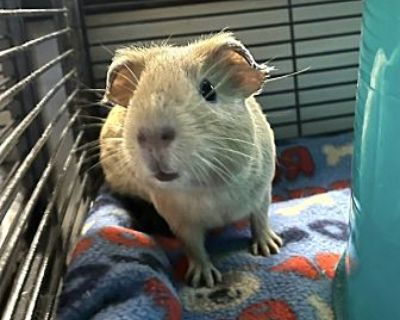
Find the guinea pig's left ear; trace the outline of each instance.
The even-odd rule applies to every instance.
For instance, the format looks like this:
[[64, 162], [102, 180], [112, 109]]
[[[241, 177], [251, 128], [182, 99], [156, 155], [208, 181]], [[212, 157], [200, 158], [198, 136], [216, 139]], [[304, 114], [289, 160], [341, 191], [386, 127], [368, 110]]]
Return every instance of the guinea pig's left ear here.
[[263, 64], [258, 64], [248, 49], [229, 32], [222, 32], [207, 38], [203, 39], [194, 44], [195, 51], [203, 62], [202, 67], [202, 75], [212, 80], [213, 84], [228, 94], [234, 94], [246, 97], [260, 92], [268, 75], [269, 68]]

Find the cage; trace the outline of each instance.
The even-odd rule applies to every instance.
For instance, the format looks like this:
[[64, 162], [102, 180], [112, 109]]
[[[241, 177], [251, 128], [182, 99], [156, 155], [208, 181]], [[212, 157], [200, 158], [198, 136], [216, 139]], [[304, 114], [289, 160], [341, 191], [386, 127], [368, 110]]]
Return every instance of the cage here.
[[271, 83], [259, 97], [279, 140], [296, 137], [306, 137], [353, 130], [355, 89], [357, 74], [361, 8], [359, 0], [335, 0], [165, 1], [161, 0], [147, 1], [57, 0], [25, 1], [1, 0], [0, 76], [0, 131], [1, 188], [0, 193], [0, 308], [3, 319], [54, 319], [56, 307], [68, 256], [79, 234], [86, 213], [90, 207], [100, 181], [99, 174], [91, 170], [96, 160], [83, 146], [95, 140], [98, 134], [97, 119], [104, 117], [106, 110], [96, 105], [104, 87], [105, 73], [114, 49], [125, 44], [147, 43], [168, 38], [171, 43], [181, 44], [201, 34], [216, 32], [228, 27], [242, 40], [260, 62], [273, 58], [278, 70], [277, 76], [312, 67], [308, 72]]

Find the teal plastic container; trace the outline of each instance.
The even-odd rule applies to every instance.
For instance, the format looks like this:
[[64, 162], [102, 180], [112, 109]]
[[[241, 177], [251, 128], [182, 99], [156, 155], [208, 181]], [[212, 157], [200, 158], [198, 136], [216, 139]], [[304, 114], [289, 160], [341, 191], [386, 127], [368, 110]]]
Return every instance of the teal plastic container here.
[[351, 234], [348, 245], [339, 265], [334, 285], [334, 302], [337, 319], [354, 320], [400, 320], [400, 0], [364, 0], [363, 5], [363, 17], [357, 92], [357, 100], [355, 126], [355, 140], [352, 173], [352, 203], [350, 216]]

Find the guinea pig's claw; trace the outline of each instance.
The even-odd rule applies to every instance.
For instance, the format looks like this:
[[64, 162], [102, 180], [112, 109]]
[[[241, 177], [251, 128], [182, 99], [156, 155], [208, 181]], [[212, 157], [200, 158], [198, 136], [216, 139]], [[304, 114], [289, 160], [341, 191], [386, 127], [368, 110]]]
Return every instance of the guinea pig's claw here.
[[252, 254], [256, 255], [269, 256], [272, 254], [279, 253], [279, 249], [282, 245], [283, 244], [282, 240], [274, 231], [270, 230], [269, 231], [264, 233], [259, 237], [255, 239], [253, 239], [253, 244], [252, 242], [251, 250]]
[[192, 262], [189, 263], [189, 268], [186, 275], [186, 281], [190, 283], [190, 285], [196, 288], [200, 286], [202, 282], [206, 284], [207, 287], [212, 288], [218, 283], [222, 281], [222, 276], [220, 272], [213, 266], [211, 262], [206, 263], [202, 264], [199, 264]]

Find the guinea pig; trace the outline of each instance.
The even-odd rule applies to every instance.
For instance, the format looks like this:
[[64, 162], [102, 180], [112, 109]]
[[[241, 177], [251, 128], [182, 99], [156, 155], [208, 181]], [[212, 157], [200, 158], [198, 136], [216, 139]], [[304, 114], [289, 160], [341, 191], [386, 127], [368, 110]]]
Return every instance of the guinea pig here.
[[222, 32], [217, 34], [201, 38], [184, 46], [156, 45], [148, 47], [128, 47], [117, 50], [107, 74], [106, 89], [103, 100], [114, 105], [103, 125], [100, 135], [100, 159], [106, 180], [114, 192], [129, 196], [135, 196], [151, 202], [173, 232], [182, 242], [189, 261], [189, 266], [186, 276], [188, 282], [196, 287], [204, 283], [210, 287], [221, 281], [221, 273], [213, 264], [204, 248], [204, 238], [207, 230], [223, 226], [246, 217], [250, 218], [252, 238], [251, 250], [253, 254], [266, 256], [278, 252], [283, 240], [270, 228], [268, 221], [268, 209], [271, 202], [271, 187], [275, 169], [275, 153], [274, 134], [254, 96], [260, 92], [269, 74], [270, 68], [265, 64], [258, 64], [248, 50], [230, 33]]

